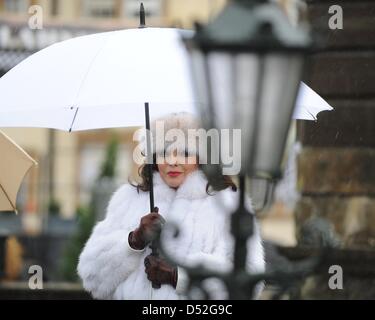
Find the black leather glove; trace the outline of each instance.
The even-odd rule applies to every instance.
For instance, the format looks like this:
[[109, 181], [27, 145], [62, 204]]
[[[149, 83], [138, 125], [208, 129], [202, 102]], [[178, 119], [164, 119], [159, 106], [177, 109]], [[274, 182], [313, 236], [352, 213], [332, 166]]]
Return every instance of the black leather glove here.
[[147, 275], [148, 280], [155, 284], [161, 285], [162, 284], [168, 284], [175, 288], [176, 288], [178, 276], [177, 267], [169, 265], [164, 259], [154, 256], [151, 254], [146, 257], [144, 261], [145, 267], [145, 271]]
[[165, 221], [163, 217], [158, 213], [158, 209], [159, 208], [155, 207], [155, 212], [152, 212], [142, 217], [140, 223], [139, 227], [133, 231], [129, 233], [128, 240], [130, 246], [134, 249], [139, 250], [143, 249], [153, 240], [158, 236]]

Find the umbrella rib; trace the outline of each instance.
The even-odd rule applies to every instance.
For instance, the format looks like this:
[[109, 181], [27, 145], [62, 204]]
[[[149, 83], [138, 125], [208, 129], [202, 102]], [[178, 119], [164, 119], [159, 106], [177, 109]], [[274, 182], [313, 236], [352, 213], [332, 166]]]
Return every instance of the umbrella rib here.
[[71, 133], [73, 125], [76, 118], [76, 116], [78, 112], [79, 107], [78, 106], [75, 112], [74, 116], [69, 129], [69, 133], [70, 131]]
[[306, 111], [312, 116], [315, 121], [317, 120], [317, 116], [316, 118], [309, 110]]
[[79, 108], [77, 104], [77, 101], [81, 90], [93, 65], [98, 56], [101, 52], [108, 42], [110, 40], [111, 36], [108, 36], [107, 40], [106, 38], [103, 44], [99, 49], [93, 58], [88, 67], [79, 86], [75, 99], [75, 100], [71, 109], [73, 109], [73, 107], [77, 106], [77, 109], [74, 115], [71, 125], [69, 129], [69, 132], [71, 132]]
[[103, 44], [98, 50], [92, 60], [89, 64], [87, 69], [84, 75], [77, 91], [77, 93], [73, 105], [74, 107], [77, 103], [78, 98], [80, 94], [80, 92], [83, 86], [92, 67], [97, 58], [107, 44], [109, 40], [114, 36], [112, 35], [108, 35], [107, 40], [106, 38]]
[[0, 187], [3, 192], [5, 195], [7, 199], [11, 205], [13, 209], [13, 210], [17, 212], [17, 210], [10, 199], [7, 193], [3, 187], [1, 183], [0, 182]]

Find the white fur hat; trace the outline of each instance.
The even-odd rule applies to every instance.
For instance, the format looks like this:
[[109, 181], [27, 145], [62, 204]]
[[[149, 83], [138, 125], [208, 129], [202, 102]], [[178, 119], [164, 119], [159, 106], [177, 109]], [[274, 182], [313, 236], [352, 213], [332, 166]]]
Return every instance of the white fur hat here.
[[152, 137], [152, 149], [154, 153], [164, 154], [166, 152], [172, 151], [176, 149], [180, 152], [188, 151], [189, 154], [198, 154], [199, 146], [199, 139], [196, 133], [196, 130], [202, 128], [201, 124], [197, 117], [192, 114], [185, 112], [179, 112], [177, 113], [173, 113], [163, 117], [153, 120], [150, 125]]

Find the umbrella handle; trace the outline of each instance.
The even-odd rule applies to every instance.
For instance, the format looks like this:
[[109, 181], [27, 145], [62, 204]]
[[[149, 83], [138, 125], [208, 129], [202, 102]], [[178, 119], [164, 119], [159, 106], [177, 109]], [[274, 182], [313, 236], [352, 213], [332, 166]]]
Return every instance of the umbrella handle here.
[[[159, 253], [157, 245], [155, 240], [153, 240], [150, 245], [151, 251], [152, 251], [151, 254], [152, 255], [156, 257], [160, 256], [159, 255]], [[156, 283], [152, 282], [152, 288], [157, 289], [158, 289], [162, 286], [158, 283]], [[152, 211], [152, 212], [159, 211], [154, 208]]]
[[[157, 247], [154, 242], [155, 241], [153, 241], [150, 246], [150, 247], [152, 251], [151, 255], [158, 257], [159, 255]], [[161, 287], [162, 286], [158, 283], [152, 282], [152, 288], [156, 289], [160, 289]]]

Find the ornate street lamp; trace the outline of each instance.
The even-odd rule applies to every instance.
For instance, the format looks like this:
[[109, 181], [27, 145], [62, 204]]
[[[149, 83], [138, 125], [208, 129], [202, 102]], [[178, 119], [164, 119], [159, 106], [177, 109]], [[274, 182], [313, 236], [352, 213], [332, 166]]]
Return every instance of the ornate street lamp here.
[[[263, 0], [239, 0], [231, 2], [215, 20], [203, 27], [198, 25], [194, 38], [185, 39], [185, 43], [190, 53], [193, 74], [197, 97], [200, 102], [201, 119], [206, 129], [241, 129], [240, 151], [241, 149], [239, 178], [240, 184], [240, 203], [238, 209], [233, 213], [231, 231], [235, 241], [233, 279], [229, 293], [232, 298], [242, 298], [251, 297], [251, 292], [242, 290], [240, 284], [254, 279], [248, 276], [245, 270], [245, 264], [247, 252], [246, 242], [253, 232], [253, 215], [249, 214], [244, 206], [245, 176], [255, 179], [265, 179], [265, 183], [272, 182], [281, 177], [281, 165], [284, 149], [302, 73], [305, 56], [311, 46], [311, 40], [306, 26], [293, 27], [280, 7]], [[209, 164], [203, 167], [207, 177], [214, 182], [217, 171], [221, 167]], [[211, 148], [221, 148], [216, 144], [211, 144]], [[211, 149], [207, 155], [211, 156]]]
[[[191, 57], [192, 72], [203, 125], [207, 129], [241, 129], [241, 140], [233, 143], [240, 143], [241, 150], [239, 180], [240, 202], [238, 208], [232, 215], [231, 232], [235, 241], [233, 270], [225, 275], [212, 273], [199, 266], [192, 268], [185, 266], [191, 278], [191, 286], [202, 289], [201, 281], [210, 277], [217, 277], [225, 283], [231, 299], [251, 299], [253, 289], [257, 282], [263, 279], [277, 281], [284, 284], [297, 275], [303, 275], [310, 270], [313, 262], [293, 270], [276, 272], [272, 274], [250, 275], [246, 272], [247, 239], [253, 234], [253, 214], [249, 214], [244, 205], [245, 177], [275, 181], [281, 177], [281, 164], [286, 140], [294, 108], [303, 68], [305, 56], [311, 46], [311, 40], [306, 26], [293, 27], [280, 7], [263, 0], [237, 0], [230, 2], [219, 16], [206, 26], [197, 25], [195, 36], [183, 39]], [[210, 149], [208, 153], [208, 164], [203, 167], [208, 178], [214, 186], [218, 170], [222, 169], [221, 165], [213, 165], [210, 161], [211, 149], [221, 148], [211, 140]]]

